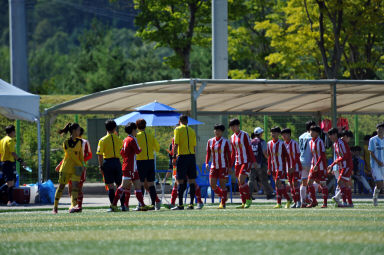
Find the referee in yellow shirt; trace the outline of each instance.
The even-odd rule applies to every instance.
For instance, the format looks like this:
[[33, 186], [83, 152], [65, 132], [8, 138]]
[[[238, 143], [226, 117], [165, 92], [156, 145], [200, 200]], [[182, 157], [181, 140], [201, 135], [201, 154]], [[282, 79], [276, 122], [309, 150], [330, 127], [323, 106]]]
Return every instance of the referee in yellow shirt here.
[[175, 142], [173, 159], [177, 158], [176, 162], [177, 172], [176, 177], [178, 185], [178, 189], [179, 205], [171, 209], [174, 210], [184, 210], [183, 201], [183, 195], [186, 188], [186, 183], [187, 178], [190, 186], [190, 204], [187, 209], [194, 209], [195, 190], [196, 178], [197, 177], [196, 170], [195, 145], [196, 147], [196, 135], [193, 129], [188, 126], [188, 116], [184, 115], [181, 115], [179, 121], [180, 119], [180, 126], [176, 127], [174, 131], [174, 141]]
[[141, 183], [144, 187], [144, 183], [147, 182], [152, 204], [149, 208], [149, 210], [153, 209], [160, 210], [161, 204], [160, 200], [156, 202], [157, 193], [156, 195], [156, 189], [154, 185], [155, 177], [155, 171], [154, 152], [159, 152], [160, 147], [158, 142], [153, 135], [145, 131], [146, 127], [146, 121], [143, 119], [139, 119], [135, 122], [139, 130], [136, 136], [137, 141], [139, 146], [142, 150], [142, 152], [136, 156], [137, 163], [137, 167]]
[[[107, 131], [107, 135], [103, 137], [99, 140], [97, 151], [100, 172], [104, 177], [105, 184], [108, 188], [108, 193], [111, 206], [114, 199], [115, 194], [115, 190], [114, 183], [118, 188], [121, 184], [122, 180], [122, 168], [120, 160], [120, 151], [122, 147], [122, 142], [120, 138], [115, 134], [117, 126], [115, 121], [110, 119], [105, 122], [105, 127]], [[121, 204], [122, 211], [126, 211], [124, 204], [124, 193], [120, 200]], [[112, 210], [110, 207], [110, 213]]]
[[7, 206], [12, 206], [17, 205], [13, 198], [13, 189], [16, 179], [16, 161], [20, 162], [24, 167], [26, 163], [17, 155], [15, 151], [16, 142], [15, 135], [16, 137], [15, 129], [15, 125], [10, 125], [5, 128], [6, 136], [2, 139], [0, 143], [1, 149], [0, 148], [1, 156], [0, 160], [2, 165], [3, 177], [5, 179], [6, 185], [2, 186], [2, 189], [7, 189], [8, 197], [8, 201]]

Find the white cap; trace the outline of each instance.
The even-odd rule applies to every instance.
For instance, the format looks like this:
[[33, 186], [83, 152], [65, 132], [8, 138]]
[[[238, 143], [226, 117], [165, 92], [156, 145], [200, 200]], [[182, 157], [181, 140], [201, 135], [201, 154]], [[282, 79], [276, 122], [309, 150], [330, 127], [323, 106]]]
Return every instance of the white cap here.
[[254, 130], [254, 134], [258, 135], [264, 132], [264, 130], [260, 127], [256, 127]]

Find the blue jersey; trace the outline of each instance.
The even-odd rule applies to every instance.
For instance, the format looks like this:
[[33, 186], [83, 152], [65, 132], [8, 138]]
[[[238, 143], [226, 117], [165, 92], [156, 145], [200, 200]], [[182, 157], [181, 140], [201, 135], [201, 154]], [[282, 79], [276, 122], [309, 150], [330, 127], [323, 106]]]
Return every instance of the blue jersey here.
[[310, 142], [312, 138], [308, 132], [304, 132], [299, 138], [300, 159], [302, 165], [305, 166], [309, 166], [311, 165], [312, 157], [311, 148], [310, 150], [309, 142]]
[[[370, 137], [368, 149], [369, 151], [374, 153], [374, 154], [378, 160], [384, 163], [384, 139], [380, 139], [377, 135], [371, 138]], [[374, 161], [372, 157], [370, 159], [371, 168], [374, 169], [384, 168], [384, 167], [380, 167], [375, 160]]]

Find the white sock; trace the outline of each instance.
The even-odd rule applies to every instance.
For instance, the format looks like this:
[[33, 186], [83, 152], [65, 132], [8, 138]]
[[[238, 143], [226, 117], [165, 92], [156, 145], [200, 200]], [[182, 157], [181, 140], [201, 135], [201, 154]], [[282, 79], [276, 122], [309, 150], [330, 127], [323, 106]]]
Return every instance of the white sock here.
[[340, 199], [342, 194], [341, 191], [341, 190], [338, 185], [335, 191], [335, 196], [333, 196], [337, 199]]
[[302, 185], [301, 187], [300, 185], [300, 200], [303, 205], [305, 203], [305, 199], [307, 196], [307, 187]]
[[373, 198], [378, 198], [380, 191], [379, 187], [378, 189], [376, 185], [373, 193]]

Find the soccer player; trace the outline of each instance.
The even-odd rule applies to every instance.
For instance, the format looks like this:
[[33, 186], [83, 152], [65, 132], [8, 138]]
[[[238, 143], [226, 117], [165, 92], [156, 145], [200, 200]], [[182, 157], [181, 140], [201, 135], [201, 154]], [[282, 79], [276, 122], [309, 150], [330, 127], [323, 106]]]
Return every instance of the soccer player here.
[[63, 146], [65, 154], [59, 172], [59, 186], [56, 191], [54, 205], [52, 213], [57, 215], [58, 211], [58, 204], [66, 184], [71, 180], [73, 185], [71, 193], [71, 205], [68, 212], [72, 213], [76, 212], [75, 206], [77, 205], [77, 201], [79, 186], [80, 177], [85, 167], [83, 150], [82, 145], [82, 141], [79, 137], [80, 133], [80, 128], [79, 124], [75, 123], [68, 123], [63, 129], [59, 130], [59, 134], [65, 134], [70, 133], [70, 138], [64, 141]]
[[313, 183], [316, 182], [321, 190], [323, 195], [323, 204], [321, 208], [326, 208], [327, 206], [328, 192], [328, 188], [326, 184], [327, 176], [327, 166], [324, 143], [319, 136], [321, 132], [321, 128], [318, 126], [312, 126], [310, 129], [310, 134], [313, 139], [309, 142], [309, 146], [312, 154], [312, 158], [311, 167], [308, 178], [308, 190], [310, 194], [312, 200], [311, 204], [307, 205], [307, 208], [315, 207], [318, 205], [316, 197], [316, 192]]
[[234, 134], [231, 137], [232, 153], [231, 158], [231, 162], [235, 164], [235, 173], [238, 180], [239, 190], [242, 201], [242, 205], [237, 208], [248, 208], [252, 205], [252, 200], [250, 194], [250, 190], [248, 184], [246, 180], [249, 176], [251, 167], [256, 167], [256, 160], [253, 153], [251, 146], [251, 142], [248, 134], [240, 129], [240, 121], [237, 119], [232, 119], [229, 124], [229, 126]]
[[17, 205], [13, 198], [13, 189], [16, 179], [16, 161], [20, 162], [24, 167], [25, 165], [23, 159], [18, 156], [15, 151], [16, 142], [15, 135], [16, 137], [15, 129], [15, 125], [10, 125], [5, 128], [6, 136], [1, 139], [0, 144], [0, 155], [1, 153], [0, 161], [2, 164], [3, 177], [6, 183], [6, 184], [1, 187], [2, 189], [7, 191], [8, 199], [7, 206], [13, 206]]
[[273, 176], [276, 184], [276, 193], [277, 203], [274, 208], [282, 208], [281, 201], [282, 196], [286, 197], [287, 203], [285, 208], [290, 208], [292, 200], [290, 196], [288, 195], [287, 190], [285, 183], [287, 172], [292, 173], [293, 171], [290, 157], [288, 153], [285, 145], [283, 141], [279, 139], [281, 132], [280, 127], [275, 127], [270, 129], [271, 133], [272, 140], [269, 141], [267, 145], [268, 163], [268, 174]]
[[306, 132], [302, 134], [299, 138], [300, 160], [302, 167], [301, 178], [300, 195], [301, 207], [304, 208], [306, 207], [307, 190], [308, 182], [308, 177], [311, 166], [312, 156], [311, 150], [309, 144], [311, 140], [310, 129], [311, 127], [316, 125], [314, 121], [309, 121], [305, 122]]
[[287, 128], [286, 128], [282, 130], [282, 136], [285, 143], [286, 148], [290, 158], [291, 166], [286, 166], [289, 168], [293, 168], [293, 170], [290, 174], [288, 171], [288, 180], [290, 184], [292, 197], [293, 197], [294, 203], [291, 208], [300, 208], [301, 206], [300, 195], [300, 184], [299, 180], [301, 176], [302, 166], [300, 160], [300, 153], [298, 144], [295, 140], [291, 139], [291, 129]]
[[[330, 166], [328, 166], [328, 171], [331, 172], [334, 165], [338, 164], [339, 168], [339, 175], [337, 181], [337, 183], [342, 194], [343, 200], [348, 200], [348, 204], [347, 207], [353, 207], [352, 198], [352, 191], [349, 185], [351, 178], [353, 167], [352, 157], [351, 152], [349, 148], [346, 144], [346, 142], [339, 138], [338, 128], [332, 128], [328, 131], [328, 135], [333, 144], [334, 150], [336, 158]], [[337, 200], [334, 206], [340, 206]]]
[[156, 189], [154, 185], [155, 177], [155, 173], [154, 152], [159, 152], [160, 148], [159, 144], [153, 135], [145, 131], [146, 127], [146, 121], [143, 119], [139, 119], [135, 122], [139, 131], [136, 136], [137, 141], [139, 146], [142, 150], [137, 156], [137, 167], [139, 174], [140, 180], [143, 187], [146, 181], [149, 192], [151, 198], [152, 204], [149, 209], [152, 210], [160, 210], [161, 202], [157, 202], [157, 196]]
[[141, 188], [141, 184], [139, 175], [137, 167], [136, 155], [142, 152], [142, 149], [139, 147], [138, 142], [135, 136], [137, 135], [137, 126], [134, 122], [129, 122], [125, 127], [125, 131], [128, 135], [123, 142], [123, 146], [120, 153], [123, 159], [122, 175], [122, 183], [117, 190], [113, 201], [111, 207], [114, 212], [118, 211], [117, 204], [118, 200], [122, 198], [122, 194], [126, 194], [125, 195], [124, 207], [129, 211], [129, 205], [130, 191], [133, 182], [135, 189], [135, 194], [139, 202], [138, 211], [145, 211], [149, 208], [145, 205], [143, 195]]
[[[83, 190], [82, 192], [83, 185], [86, 179], [86, 169], [84, 166], [84, 170], [81, 175], [80, 181], [78, 185], [79, 188], [77, 201], [77, 205], [74, 210], [76, 211], [74, 212], [81, 212], [82, 210], [83, 196]], [[92, 153], [90, 145], [88, 140], [81, 138], [84, 133], [84, 129], [80, 127], [80, 133], [79, 138], [82, 139], [82, 146], [84, 157], [84, 161], [85, 163], [91, 159], [92, 157]], [[72, 181], [70, 180], [68, 184], [69, 195], [71, 196], [72, 186]], [[61, 161], [60, 165], [60, 167], [62, 163]]]
[[368, 149], [371, 155], [370, 162], [372, 174], [373, 178], [375, 182], [375, 186], [373, 194], [373, 205], [376, 206], [378, 205], [378, 197], [380, 192], [383, 188], [384, 174], [384, 122], [377, 124], [376, 128], [377, 130], [377, 135], [370, 138], [369, 143]]
[[191, 210], [194, 209], [194, 203], [196, 187], [196, 161], [195, 154], [196, 138], [195, 131], [188, 126], [188, 116], [182, 114], [179, 119], [180, 121], [180, 126], [176, 127], [174, 131], [174, 144], [175, 142], [173, 159], [176, 160], [178, 189], [179, 205], [172, 208], [172, 210], [184, 210], [183, 201], [183, 195], [186, 188], [186, 182], [188, 177], [188, 181], [190, 189], [190, 203], [187, 208]]
[[[120, 151], [122, 147], [122, 143], [121, 139], [117, 136], [116, 131], [117, 126], [115, 121], [110, 119], [105, 122], [105, 127], [107, 131], [107, 135], [103, 137], [99, 140], [97, 151], [98, 158], [99, 168], [100, 173], [104, 176], [104, 181], [108, 189], [108, 193], [110, 204], [112, 204], [115, 196], [115, 189], [114, 184], [117, 188], [121, 185], [122, 177], [122, 169], [120, 159]], [[124, 200], [122, 196], [121, 203], [122, 211], [127, 210], [124, 207]], [[112, 212], [112, 207], [107, 211]]]
[[[210, 171], [209, 178], [211, 189], [221, 198], [221, 202], [218, 209], [225, 209], [226, 207], [227, 194], [226, 183], [228, 176], [232, 170], [230, 169], [231, 163], [231, 148], [228, 140], [222, 136], [225, 130], [225, 126], [221, 124], [216, 124], [214, 127], [214, 131], [215, 137], [209, 139], [207, 143], [206, 154], [206, 168], [209, 169], [209, 163], [211, 159]], [[219, 180], [220, 187], [217, 186], [217, 181]]]

